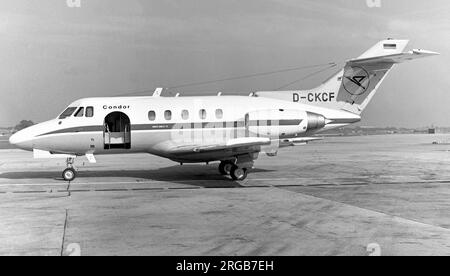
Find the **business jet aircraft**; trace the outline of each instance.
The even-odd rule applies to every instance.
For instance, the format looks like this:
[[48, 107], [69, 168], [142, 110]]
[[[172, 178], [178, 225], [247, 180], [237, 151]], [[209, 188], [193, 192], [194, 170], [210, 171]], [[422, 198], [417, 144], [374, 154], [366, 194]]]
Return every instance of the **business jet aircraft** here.
[[403, 52], [409, 41], [388, 39], [378, 43], [358, 58], [349, 60], [341, 71], [316, 88], [309, 90], [255, 92], [248, 96], [223, 96], [181, 97], [161, 97], [162, 89], [157, 89], [153, 96], [141, 97], [121, 97], [87, 98], [75, 101], [56, 118], [20, 131], [10, 138], [10, 143], [22, 149], [33, 151], [35, 158], [66, 158], [67, 166], [62, 175], [65, 181], [73, 181], [77, 175], [73, 165], [76, 157], [86, 156], [90, 163], [96, 163], [95, 155], [134, 153], [148, 153], [167, 158], [180, 163], [204, 163], [220, 161], [219, 170], [222, 175], [230, 175], [233, 180], [240, 181], [245, 179], [259, 153], [263, 152], [270, 156], [276, 156], [279, 148], [303, 144], [318, 139], [315, 135], [324, 131], [359, 122], [363, 111], [388, 73], [395, 65], [406, 61], [439, 54], [434, 52], [419, 50]]

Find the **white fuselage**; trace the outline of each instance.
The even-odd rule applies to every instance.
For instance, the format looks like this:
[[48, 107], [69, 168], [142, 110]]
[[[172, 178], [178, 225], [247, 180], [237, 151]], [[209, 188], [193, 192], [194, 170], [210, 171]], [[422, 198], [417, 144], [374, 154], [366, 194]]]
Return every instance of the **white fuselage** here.
[[[208, 96], [204, 97], [118, 97], [81, 99], [69, 105], [75, 111], [66, 118], [57, 118], [31, 127], [17, 133], [9, 141], [22, 149], [46, 151], [55, 154], [68, 154], [81, 156], [87, 154], [148, 153], [186, 162], [198, 162], [220, 160], [230, 154], [237, 154], [222, 151], [199, 154], [194, 152], [180, 156], [173, 155], [173, 148], [197, 145], [214, 145], [225, 143], [229, 140], [244, 137], [268, 137], [272, 139], [278, 139], [309, 136], [318, 132], [350, 124], [360, 120], [359, 116], [345, 111], [330, 109], [268, 98], [237, 96]], [[323, 116], [327, 124], [319, 127], [311, 128], [310, 114]], [[88, 115], [86, 110], [89, 106], [92, 113]], [[84, 111], [77, 112], [82, 106]]]

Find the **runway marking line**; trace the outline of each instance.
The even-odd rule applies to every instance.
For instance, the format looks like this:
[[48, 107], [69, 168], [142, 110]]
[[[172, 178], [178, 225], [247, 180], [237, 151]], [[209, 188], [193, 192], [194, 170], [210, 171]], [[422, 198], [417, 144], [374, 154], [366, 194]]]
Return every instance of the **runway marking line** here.
[[66, 209], [65, 212], [65, 218], [63, 232], [62, 236], [62, 240], [60, 252], [60, 256], [63, 256], [64, 250], [64, 246], [66, 238], [65, 239], [66, 234], [68, 218], [68, 211], [70, 210]]
[[[265, 185], [251, 186], [254, 187], [266, 187], [277, 186], [281, 187], [298, 185], [302, 186], [323, 185], [333, 186], [358, 185], [383, 185], [410, 184], [424, 184], [428, 183], [439, 184], [450, 184], [450, 180], [424, 180], [422, 181], [392, 182], [355, 182], [339, 183], [335, 184], [331, 183], [305, 184], [300, 184], [288, 185], [284, 184], [280, 185]], [[138, 184], [142, 185], [152, 183], [159, 184], [172, 183], [174, 182], [169, 180], [165, 181], [157, 180], [150, 181], [144, 181], [102, 182], [71, 182], [70, 184], [71, 186], [90, 185], [110, 185], [133, 184]], [[58, 186], [67, 185], [67, 182], [62, 182], [60, 183], [38, 183], [34, 184], [28, 183], [19, 183], [15, 184], [11, 183], [1, 183], [0, 187], [5, 186]], [[247, 181], [283, 181], [302, 180], [306, 180], [303, 178], [274, 178], [272, 179], [250, 179]], [[196, 182], [194, 183], [209, 181], [232, 183], [235, 183], [228, 180], [208, 180], [202, 179], [200, 180], [191, 180], [177, 181], [179, 184]]]
[[[117, 191], [121, 191], [123, 192], [130, 191], [129, 189], [125, 189], [121, 188], [122, 189], [99, 189], [93, 190], [99, 192], [104, 192]], [[72, 190], [71, 192], [73, 192]]]
[[[198, 186], [188, 187], [159, 187], [151, 188], [153, 187], [143, 188], [120, 188], [98, 189], [93, 188], [91, 189], [71, 189], [57, 190], [49, 189], [38, 191], [0, 191], [0, 194], [30, 194], [59, 193], [90, 192], [116, 192], [139, 191], [157, 191], [180, 190], [216, 189], [228, 189], [239, 188], [243, 189], [270, 188], [310, 187], [328, 187], [351, 186], [387, 185], [395, 185], [404, 184], [402, 185], [423, 184], [431, 183], [434, 184], [450, 184], [450, 181], [446, 180], [438, 180], [436, 181], [430, 180], [424, 181], [398, 182], [360, 183], [362, 182], [336, 184], [326, 183], [309, 184], [279, 185], [266, 185], [244, 186], [235, 186], [237, 185], [223, 186], [199, 187]], [[135, 184], [144, 185], [152, 183], [170, 183], [172, 182], [156, 181], [135, 181], [131, 182], [110, 182], [74, 183], [72, 182], [70, 186], [78, 186], [87, 185], [91, 186], [100, 185], [106, 185]], [[63, 183], [47, 183], [29, 184], [25, 183], [15, 184], [0, 184], [0, 187], [11, 186], [62, 186], [68, 184], [65, 182]], [[188, 180], [187, 182], [193, 182], [196, 180]], [[280, 179], [272, 179], [273, 182]], [[255, 178], [253, 181], [257, 181]]]
[[402, 220], [408, 221], [411, 223], [419, 224], [419, 225], [431, 227], [446, 231], [450, 233], [450, 229], [440, 226], [422, 222], [417, 220], [390, 214], [387, 213], [383, 211], [355, 205], [338, 201], [324, 197], [320, 197], [303, 192], [285, 190], [289, 192], [302, 194], [304, 196], [322, 200], [331, 202], [345, 206], [347, 206], [367, 211], [378, 213], [386, 216], [392, 218], [396, 218]]
[[171, 190], [191, 190], [200, 189], [203, 187], [169, 187], [166, 189]]
[[52, 192], [44, 191], [13, 191], [10, 193], [17, 194], [37, 194], [50, 193]]
[[[84, 192], [91, 192], [91, 190], [70, 190], [71, 193]], [[58, 192], [67, 192], [69, 191], [63, 190], [58, 190]]]

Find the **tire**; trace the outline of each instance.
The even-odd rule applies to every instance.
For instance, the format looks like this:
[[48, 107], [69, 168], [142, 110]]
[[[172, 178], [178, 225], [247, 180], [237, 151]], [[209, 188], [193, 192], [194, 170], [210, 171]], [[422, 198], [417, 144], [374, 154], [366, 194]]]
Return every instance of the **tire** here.
[[246, 179], [248, 175], [248, 169], [246, 168], [242, 168], [235, 165], [231, 168], [230, 175], [234, 181], [242, 181]]
[[76, 171], [72, 168], [67, 168], [63, 171], [62, 176], [65, 181], [73, 181], [76, 177]]
[[222, 161], [219, 166], [219, 172], [223, 175], [230, 175], [231, 170], [234, 164], [232, 162], [228, 161]]

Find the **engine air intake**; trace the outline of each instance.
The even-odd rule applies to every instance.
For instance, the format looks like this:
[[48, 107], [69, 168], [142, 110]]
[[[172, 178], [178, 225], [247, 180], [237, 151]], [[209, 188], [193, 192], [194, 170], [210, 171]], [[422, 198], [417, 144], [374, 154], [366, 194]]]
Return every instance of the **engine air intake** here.
[[320, 129], [326, 126], [326, 120], [324, 116], [320, 115], [315, 113], [307, 112], [307, 129], [308, 131]]

